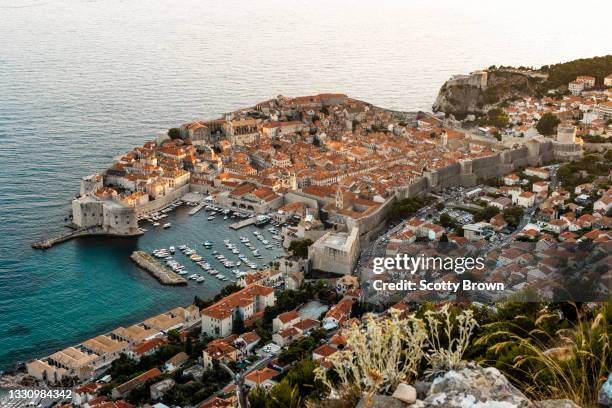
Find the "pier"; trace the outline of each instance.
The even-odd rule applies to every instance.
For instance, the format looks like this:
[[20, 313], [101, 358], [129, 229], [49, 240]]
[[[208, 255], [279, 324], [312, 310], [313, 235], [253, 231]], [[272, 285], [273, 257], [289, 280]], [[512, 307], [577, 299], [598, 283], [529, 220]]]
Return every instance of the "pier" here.
[[254, 218], [248, 218], [237, 222], [230, 225], [230, 228], [237, 230], [253, 224], [256, 222], [256, 217], [252, 217]]
[[84, 228], [70, 231], [62, 234], [33, 243], [31, 247], [35, 249], [46, 249], [50, 248], [55, 245], [69, 240], [74, 238], [91, 235], [97, 235], [103, 233], [102, 229], [99, 227], [87, 227], [89, 228]]
[[187, 280], [174, 272], [162, 264], [145, 252], [141, 251], [134, 251], [130, 257], [138, 266], [146, 271], [163, 285], [180, 286], [184, 286], [188, 284]]
[[188, 214], [190, 215], [194, 215], [207, 205], [203, 202], [198, 205], [190, 210], [189, 210]]

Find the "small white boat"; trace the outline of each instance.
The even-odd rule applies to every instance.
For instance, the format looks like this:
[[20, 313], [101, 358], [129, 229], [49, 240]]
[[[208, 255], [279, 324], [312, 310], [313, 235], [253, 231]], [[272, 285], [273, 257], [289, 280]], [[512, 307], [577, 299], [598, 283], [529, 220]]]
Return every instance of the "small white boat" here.
[[167, 229], [171, 227], [171, 223], [165, 223], [163, 226], [164, 229]]
[[169, 249], [170, 253], [174, 254], [175, 252], [175, 248], [174, 246], [170, 246]]
[[203, 276], [199, 276], [196, 280], [199, 284], [200, 283], [204, 282], [205, 278]]
[[153, 226], [156, 227], [160, 226], [160, 223], [159, 222], [155, 222], [154, 221]]
[[188, 277], [188, 278], [192, 280], [193, 280], [197, 279], [198, 275], [197, 274], [193, 274]]
[[214, 220], [216, 218], [213, 216], [209, 216], [207, 219], [210, 221]]

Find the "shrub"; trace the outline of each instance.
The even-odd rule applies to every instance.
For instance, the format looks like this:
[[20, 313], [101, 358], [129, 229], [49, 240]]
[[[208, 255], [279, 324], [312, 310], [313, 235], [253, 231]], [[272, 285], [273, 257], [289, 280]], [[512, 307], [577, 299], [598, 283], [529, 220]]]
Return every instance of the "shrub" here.
[[497, 322], [489, 324], [487, 328], [496, 329], [478, 339], [475, 345], [496, 343], [490, 348], [498, 355], [511, 354], [515, 357], [506, 360], [505, 366], [497, 365], [527, 396], [534, 399], [561, 398], [569, 399], [582, 406], [589, 407], [597, 407], [597, 395], [605, 378], [612, 368], [612, 355], [610, 351], [610, 328], [608, 323], [611, 311], [608, 303], [605, 310], [596, 311], [591, 318], [582, 318], [576, 308], [577, 321], [572, 327], [559, 329], [549, 333], [550, 321], [560, 318], [558, 313], [541, 313], [532, 329], [526, 329], [524, 324], [508, 324], [508, 322]]
[[428, 310], [425, 314], [429, 334], [427, 338], [427, 343], [430, 349], [424, 356], [431, 368], [427, 370], [429, 374], [435, 374], [441, 371], [446, 371], [463, 367], [463, 356], [469, 344], [470, 338], [474, 329], [477, 325], [476, 321], [473, 317], [473, 311], [469, 309], [465, 310], [454, 317], [449, 309], [448, 304], [446, 304], [437, 312]]
[[[437, 372], [443, 369], [453, 369], [462, 366], [462, 356], [468, 345], [471, 334], [476, 324], [472, 310], [465, 310], [455, 316], [445, 304], [439, 311], [426, 311], [424, 320], [413, 315], [400, 319], [398, 311], [392, 310], [390, 317], [376, 321], [372, 316], [368, 316], [364, 325], [353, 325], [347, 332], [347, 346], [344, 350], [332, 354], [328, 359], [332, 366], [329, 374], [320, 368], [316, 370], [317, 377], [331, 389], [333, 395], [340, 396], [344, 393], [387, 393], [395, 389], [400, 382], [417, 378], [423, 357], [429, 364], [431, 373]], [[331, 375], [338, 378], [332, 382]]]
[[548, 112], [543, 115], [537, 123], [536, 126], [537, 131], [542, 135], [547, 136], [553, 135], [560, 121], [554, 114]]

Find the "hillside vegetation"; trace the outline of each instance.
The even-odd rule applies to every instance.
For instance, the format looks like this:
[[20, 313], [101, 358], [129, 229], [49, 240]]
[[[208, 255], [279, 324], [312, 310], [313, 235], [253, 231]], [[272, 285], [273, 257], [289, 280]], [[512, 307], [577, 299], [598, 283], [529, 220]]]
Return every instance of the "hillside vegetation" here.
[[[469, 114], [480, 116], [484, 114], [492, 107], [501, 105], [510, 100], [527, 95], [541, 97], [550, 89], [560, 88], [561, 91], [566, 91], [568, 83], [583, 75], [596, 77], [596, 87], [602, 87], [604, 78], [612, 73], [612, 55], [605, 56], [580, 59], [567, 62], [542, 66], [538, 71], [525, 67], [497, 66], [493, 65], [487, 68], [488, 74], [487, 85], [484, 89], [466, 80], [464, 81], [452, 79], [443, 84], [432, 107], [433, 111], [454, 115], [458, 119], [463, 119]], [[547, 78], [541, 74], [548, 74]]]
[[549, 77], [542, 85], [548, 89], [555, 88], [566, 85], [580, 75], [587, 75], [596, 77], [596, 86], [603, 86], [603, 78], [612, 73], [612, 55], [580, 59], [552, 65], [546, 65], [540, 68], [542, 72], [548, 73]]

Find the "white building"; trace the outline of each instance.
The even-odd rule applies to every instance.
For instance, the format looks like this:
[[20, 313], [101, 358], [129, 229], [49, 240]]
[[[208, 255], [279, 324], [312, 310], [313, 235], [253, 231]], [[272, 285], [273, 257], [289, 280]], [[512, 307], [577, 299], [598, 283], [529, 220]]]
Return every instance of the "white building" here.
[[573, 81], [568, 84], [568, 88], [570, 92], [574, 95], [580, 95], [584, 89], [584, 83], [576, 81]]
[[526, 208], [532, 207], [535, 203], [535, 194], [532, 192], [526, 191], [522, 193], [517, 197], [517, 205]]
[[578, 76], [575, 81], [583, 84], [585, 89], [591, 88], [595, 86], [595, 84], [596, 78], [591, 76]]
[[225, 337], [231, 334], [235, 323], [239, 321], [243, 322], [251, 317], [256, 313], [261, 312], [268, 306], [273, 306], [276, 300], [273, 288], [268, 287], [257, 284], [252, 284], [228, 296], [211, 306], [201, 311], [202, 325], [202, 332], [213, 337]]

